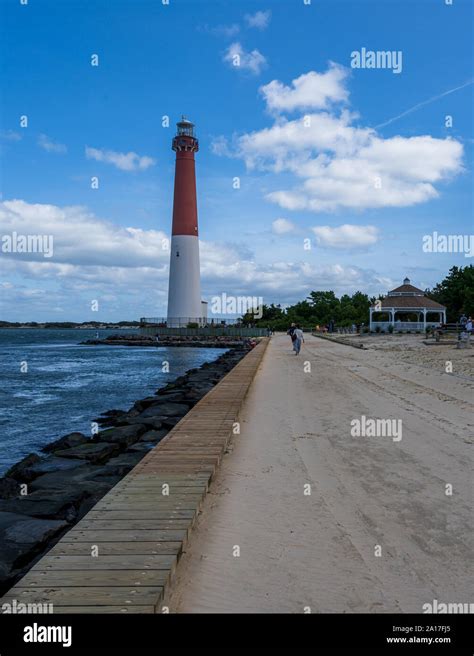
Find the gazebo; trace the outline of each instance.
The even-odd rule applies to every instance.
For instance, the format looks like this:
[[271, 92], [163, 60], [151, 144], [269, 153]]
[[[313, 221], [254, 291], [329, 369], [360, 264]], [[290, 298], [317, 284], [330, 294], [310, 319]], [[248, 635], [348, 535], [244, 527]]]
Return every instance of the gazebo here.
[[438, 327], [446, 322], [446, 307], [425, 296], [424, 292], [412, 285], [409, 278], [405, 278], [402, 285], [388, 292], [387, 296], [370, 307], [370, 331], [374, 331], [378, 328], [382, 331], [386, 331], [391, 325], [395, 331], [419, 330], [423, 331], [428, 327]]

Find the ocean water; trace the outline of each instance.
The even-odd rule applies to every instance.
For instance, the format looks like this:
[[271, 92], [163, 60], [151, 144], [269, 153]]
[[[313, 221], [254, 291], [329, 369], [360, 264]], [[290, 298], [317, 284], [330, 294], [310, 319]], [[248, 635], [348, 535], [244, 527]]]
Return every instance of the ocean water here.
[[[191, 368], [198, 367], [205, 362], [214, 360], [223, 353], [223, 349], [183, 347], [176, 348], [156, 347], [85, 346], [78, 343], [96, 336], [97, 330], [53, 329], [0, 329], [0, 476], [12, 465], [30, 452], [37, 452], [45, 444], [71, 431], [80, 431], [90, 435], [90, 422], [104, 411], [112, 409], [127, 409], [137, 400], [153, 393], [159, 388]], [[101, 338], [120, 331], [104, 331], [98, 331]], [[169, 373], [162, 373], [163, 361], [169, 362]], [[26, 362], [27, 372], [21, 372]], [[134, 330], [125, 330], [126, 335]]]

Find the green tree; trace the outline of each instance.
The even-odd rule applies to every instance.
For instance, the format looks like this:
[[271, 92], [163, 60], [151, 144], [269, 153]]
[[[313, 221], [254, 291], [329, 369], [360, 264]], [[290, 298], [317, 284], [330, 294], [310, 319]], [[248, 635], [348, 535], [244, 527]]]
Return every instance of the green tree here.
[[339, 319], [340, 311], [340, 302], [335, 295], [333, 291], [312, 291], [307, 299], [312, 307], [312, 315], [318, 324], [327, 324], [332, 319], [336, 321]]
[[424, 293], [429, 297], [443, 305], [447, 308], [447, 322], [455, 322], [463, 312], [468, 316], [474, 316], [474, 264], [464, 267], [453, 266], [444, 280], [436, 285], [433, 290], [428, 290]]

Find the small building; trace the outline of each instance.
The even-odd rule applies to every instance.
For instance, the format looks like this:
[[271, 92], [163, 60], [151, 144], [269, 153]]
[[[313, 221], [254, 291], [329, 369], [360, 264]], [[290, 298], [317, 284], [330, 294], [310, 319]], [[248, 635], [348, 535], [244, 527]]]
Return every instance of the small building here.
[[446, 322], [446, 307], [427, 297], [423, 291], [411, 285], [410, 278], [405, 278], [402, 285], [388, 292], [387, 296], [370, 307], [370, 330], [374, 331], [379, 327], [381, 331], [387, 331], [389, 326], [393, 326], [394, 331], [418, 330], [423, 331], [428, 327], [438, 327]]
[[208, 302], [203, 300], [201, 300], [201, 325], [206, 326], [208, 322]]

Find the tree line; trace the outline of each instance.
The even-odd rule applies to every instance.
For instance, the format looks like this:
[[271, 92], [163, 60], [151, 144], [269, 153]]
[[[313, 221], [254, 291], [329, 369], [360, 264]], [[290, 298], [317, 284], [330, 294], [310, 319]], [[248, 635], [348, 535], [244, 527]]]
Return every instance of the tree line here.
[[[285, 330], [292, 322], [307, 327], [321, 326], [328, 325], [332, 320], [337, 326], [344, 327], [369, 323], [369, 308], [379, 299], [383, 299], [383, 295], [369, 297], [366, 293], [358, 291], [351, 295], [345, 294], [338, 298], [333, 291], [312, 291], [306, 299], [288, 307], [284, 308], [279, 304], [264, 305], [261, 318], [257, 320], [251, 312], [242, 316], [243, 323], [264, 326], [268, 326], [274, 330]], [[432, 289], [425, 290], [425, 295], [447, 307], [447, 322], [456, 322], [461, 314], [474, 316], [474, 265], [463, 267], [453, 266], [446, 277]]]

